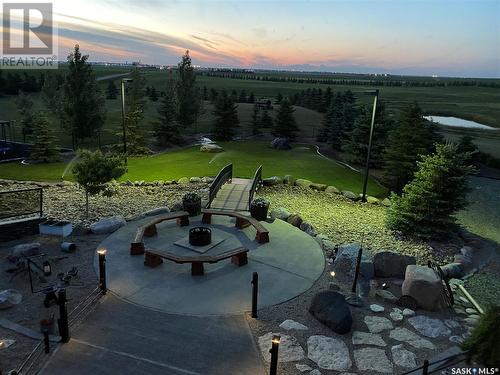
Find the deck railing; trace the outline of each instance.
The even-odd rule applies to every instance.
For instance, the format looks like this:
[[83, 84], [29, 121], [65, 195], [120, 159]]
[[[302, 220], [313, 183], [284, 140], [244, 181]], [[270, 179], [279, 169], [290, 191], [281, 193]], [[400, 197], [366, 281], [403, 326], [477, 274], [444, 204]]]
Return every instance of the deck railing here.
[[255, 193], [258, 189], [260, 186], [262, 182], [262, 165], [260, 165], [256, 171], [254, 175], [254, 176], [251, 189], [249, 193], [248, 209], [249, 208], [253, 199]]
[[209, 198], [207, 203], [206, 208], [210, 208], [211, 203], [216, 196], [221, 187], [228, 181], [232, 180], [233, 165], [231, 163], [222, 168], [212, 183], [209, 188]]
[[31, 188], [29, 189], [24, 189], [5, 191], [0, 191], [0, 219], [4, 219], [20, 217], [37, 214], [41, 217], [43, 216], [43, 188]]

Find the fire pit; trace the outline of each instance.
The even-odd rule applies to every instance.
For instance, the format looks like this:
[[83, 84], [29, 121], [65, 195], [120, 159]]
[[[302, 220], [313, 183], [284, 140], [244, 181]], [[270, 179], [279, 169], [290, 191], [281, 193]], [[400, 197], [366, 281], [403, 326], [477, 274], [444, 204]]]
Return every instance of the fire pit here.
[[197, 246], [205, 246], [211, 243], [211, 231], [209, 228], [205, 227], [195, 227], [189, 230], [189, 241], [190, 245]]

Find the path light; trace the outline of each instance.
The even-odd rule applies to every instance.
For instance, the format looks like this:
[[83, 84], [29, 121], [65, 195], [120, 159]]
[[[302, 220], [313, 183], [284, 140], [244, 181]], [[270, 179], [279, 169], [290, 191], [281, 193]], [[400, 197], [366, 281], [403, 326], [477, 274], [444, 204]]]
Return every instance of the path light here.
[[105, 265], [106, 261], [106, 254], [107, 250], [103, 248], [102, 248], [97, 251], [99, 258], [99, 285], [100, 289], [103, 294], [106, 294], [107, 289], [106, 280], [106, 269]]
[[51, 266], [49, 262], [48, 261], [44, 261], [43, 264], [43, 270], [44, 276], [50, 276], [52, 272], [51, 270]]
[[253, 272], [251, 284], [252, 284], [252, 312], [251, 314], [252, 318], [257, 318], [257, 308], [258, 288], [258, 274], [257, 272]]
[[278, 352], [281, 336], [280, 338], [280, 335], [273, 335], [272, 342], [272, 346], [270, 350], [271, 355], [270, 374], [271, 375], [277, 375]]
[[379, 92], [378, 88], [374, 90], [369, 90], [364, 92], [375, 96], [374, 99], [372, 116], [371, 123], [369, 139], [367, 154], [365, 170], [362, 199], [363, 202], [366, 202], [366, 194], [369, 172], [370, 154], [371, 152], [373, 132], [374, 130], [374, 123]]
[[330, 273], [331, 277], [335, 277], [336, 273], [335, 275], [335, 271], [331, 271]]

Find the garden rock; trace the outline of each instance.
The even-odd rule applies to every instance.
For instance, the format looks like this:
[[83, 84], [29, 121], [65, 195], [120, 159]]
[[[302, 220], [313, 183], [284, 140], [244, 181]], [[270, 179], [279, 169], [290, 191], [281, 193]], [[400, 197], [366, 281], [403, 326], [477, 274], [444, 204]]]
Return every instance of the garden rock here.
[[332, 185], [328, 186], [327, 187], [325, 190], [326, 193], [341, 194], [341, 191], [337, 188], [334, 186], [330, 186]]
[[310, 187], [312, 183], [312, 181], [304, 179], [297, 179], [295, 183], [297, 186], [306, 187]]
[[339, 339], [318, 335], [313, 335], [307, 340], [308, 358], [315, 362], [320, 368], [330, 370], [341, 371], [350, 370], [352, 363], [350, 356], [349, 351], [345, 343]]
[[360, 199], [360, 197], [354, 193], [350, 191], [342, 191], [341, 193], [344, 197], [349, 199], [352, 200], [356, 201]]
[[404, 317], [401, 310], [400, 309], [394, 308], [390, 313], [390, 317], [393, 321], [398, 322], [402, 321]]
[[372, 204], [379, 204], [380, 202], [381, 201], [377, 198], [372, 196], [366, 196], [366, 199], [367, 203]]
[[215, 180], [214, 179], [213, 177], [203, 176], [205, 177], [202, 177], [201, 181], [204, 183], [211, 183]]
[[191, 177], [189, 180], [190, 183], [199, 183], [201, 182], [201, 178], [199, 177]]
[[123, 216], [113, 216], [111, 217], [103, 218], [95, 223], [91, 224], [90, 229], [92, 233], [97, 234], [108, 234], [114, 232], [120, 228], [126, 225], [126, 222]]
[[402, 313], [404, 317], [408, 317], [415, 316], [415, 311], [411, 310], [413, 309], [405, 308]]
[[332, 241], [328, 239], [325, 239], [320, 242], [320, 245], [323, 251], [328, 254], [335, 256], [335, 248], [336, 244]]
[[365, 316], [364, 319], [365, 324], [367, 325], [368, 329], [371, 333], [379, 333], [385, 330], [394, 328], [392, 322], [388, 319], [384, 317], [372, 316]]
[[377, 334], [370, 333], [368, 332], [355, 331], [353, 332], [352, 341], [353, 345], [371, 345], [385, 347], [386, 345], [385, 341], [382, 339], [381, 335]]
[[294, 186], [296, 181], [296, 178], [294, 176], [290, 175], [285, 175], [283, 181], [283, 183], [287, 185]]
[[399, 344], [391, 347], [392, 358], [393, 358], [395, 365], [406, 368], [416, 368], [417, 366], [416, 359], [416, 355], [412, 352], [404, 349], [403, 344]]
[[12, 262], [16, 262], [23, 256], [27, 256], [27, 257], [40, 254], [40, 249], [41, 245], [37, 242], [32, 242], [34, 243], [26, 243], [17, 245], [12, 248], [9, 255], [8, 256], [8, 260]]
[[325, 191], [327, 187], [327, 185], [325, 184], [316, 183], [312, 183], [309, 188], [320, 191]]
[[445, 321], [444, 319], [444, 323], [448, 328], [452, 329], [460, 327], [460, 323], [454, 320], [450, 319], [446, 319]]
[[404, 278], [407, 265], [415, 265], [416, 261], [415, 257], [397, 253], [389, 251], [383, 251], [374, 255], [373, 263], [376, 277], [391, 277]]
[[143, 216], [154, 216], [162, 214], [165, 214], [170, 212], [170, 210], [168, 207], [164, 206], [165, 207], [160, 207], [147, 211], [143, 213]]
[[408, 343], [410, 345], [418, 349], [424, 348], [433, 350], [435, 347], [433, 343], [421, 337], [409, 330], [405, 328], [400, 327], [395, 329], [390, 332], [389, 337], [395, 340]]
[[[334, 264], [334, 270], [340, 277], [351, 278], [354, 276], [357, 258], [360, 245], [356, 243], [352, 243], [339, 246], [339, 249]], [[368, 280], [372, 278], [374, 274], [373, 261], [366, 255], [366, 251], [362, 256], [360, 268], [360, 274], [364, 279]]]
[[12, 289], [8, 289], [0, 292], [0, 310], [6, 309], [12, 307], [21, 303], [22, 299], [22, 295], [19, 291]]
[[317, 235], [317, 233], [314, 228], [309, 222], [303, 221], [300, 225], [300, 227], [299, 228], [304, 232], [308, 234], [313, 237]]
[[311, 371], [310, 370], [309, 375], [321, 375], [323, 374], [319, 371], [321, 370], [315, 369]]
[[434, 319], [423, 315], [419, 315], [408, 319], [408, 322], [421, 334], [428, 337], [432, 338], [436, 338], [440, 336], [447, 336], [451, 334], [450, 329], [439, 319]]
[[397, 297], [394, 294], [387, 290], [381, 289], [377, 289], [375, 292], [375, 297], [387, 302], [393, 303], [397, 301]]
[[287, 319], [280, 324], [279, 327], [284, 329], [287, 330], [306, 330], [309, 328], [308, 327], [300, 323], [293, 320]]
[[189, 183], [189, 178], [185, 177], [180, 178], [177, 182], [179, 184], [180, 184], [184, 185]]
[[316, 294], [313, 298], [308, 311], [318, 320], [337, 333], [342, 334], [348, 333], [350, 331], [352, 324], [352, 318], [350, 309], [343, 295], [334, 291], [323, 291]]
[[288, 217], [287, 222], [290, 224], [296, 227], [300, 228], [301, 223], [302, 225], [303, 219], [297, 214], [292, 214]]
[[282, 179], [281, 178], [277, 176], [273, 176], [262, 180], [264, 186], [272, 186], [277, 185], [282, 183]]
[[299, 372], [303, 372], [310, 371], [313, 369], [311, 367], [305, 364], [296, 364], [296, 367]]
[[440, 277], [434, 270], [426, 266], [410, 265], [406, 268], [405, 279], [402, 288], [402, 294], [412, 296], [417, 302], [418, 306], [424, 309], [432, 311], [440, 310], [447, 307], [443, 294], [443, 285]]
[[360, 349], [354, 350], [354, 357], [357, 368], [361, 371], [374, 371], [384, 373], [393, 373], [393, 365], [387, 357], [385, 352], [383, 349], [373, 348], [364, 348]]
[[273, 209], [270, 214], [271, 218], [271, 219], [275, 220], [276, 219], [280, 219], [286, 222], [290, 215], [290, 213], [286, 208], [280, 207], [282, 208]]
[[271, 147], [277, 150], [288, 150], [292, 148], [291, 146], [288, 138], [275, 138], [271, 143]]
[[370, 305], [370, 309], [372, 312], [376, 312], [376, 313], [380, 312], [384, 312], [384, 307], [377, 304], [372, 304]]
[[216, 153], [223, 152], [224, 150], [221, 146], [214, 144], [205, 144], [200, 147], [200, 151], [202, 152], [211, 153]]
[[391, 205], [391, 203], [389, 199], [388, 198], [384, 198], [380, 203], [382, 203], [380, 204], [386, 207], [390, 207]]
[[[300, 345], [296, 338], [292, 336], [283, 334], [279, 334], [281, 337], [280, 341], [279, 354], [279, 358], [280, 362], [290, 362], [303, 360], [305, 358], [305, 354], [303, 349]], [[270, 332], [258, 338], [258, 343], [263, 357], [266, 362], [270, 362], [271, 358], [271, 355], [269, 351], [271, 348], [273, 335], [277, 334]]]

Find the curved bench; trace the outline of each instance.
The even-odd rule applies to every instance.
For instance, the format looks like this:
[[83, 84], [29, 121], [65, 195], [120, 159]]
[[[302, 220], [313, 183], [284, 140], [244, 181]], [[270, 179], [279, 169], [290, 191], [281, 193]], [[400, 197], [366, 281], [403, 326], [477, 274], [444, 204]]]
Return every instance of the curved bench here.
[[203, 263], [216, 263], [221, 260], [231, 258], [232, 263], [239, 267], [247, 264], [248, 262], [247, 254], [249, 250], [243, 247], [241, 247], [218, 255], [212, 256], [183, 257], [171, 254], [165, 251], [149, 249], [145, 251], [145, 256], [144, 265], [150, 267], [155, 267], [159, 265], [164, 261], [162, 259], [169, 260], [180, 264], [191, 263], [191, 274], [194, 276], [204, 275], [204, 270]]
[[136, 232], [133, 242], [131, 242], [130, 251], [130, 255], [141, 255], [145, 253], [145, 248], [143, 240], [143, 236], [151, 237], [157, 234], [156, 224], [166, 221], [176, 219], [177, 225], [181, 226], [185, 226], [189, 225], [189, 213], [184, 211], [180, 211], [178, 212], [173, 212], [161, 215], [155, 218], [149, 222], [139, 227]]
[[260, 243], [265, 243], [269, 242], [269, 231], [257, 220], [251, 216], [247, 216], [241, 213], [233, 211], [225, 211], [213, 209], [202, 209], [202, 215], [203, 213], [202, 222], [205, 224], [211, 224], [211, 219], [212, 215], [218, 215], [234, 217], [236, 218], [236, 222], [235, 226], [240, 229], [250, 226], [250, 225], [254, 227], [257, 231], [255, 239]]

